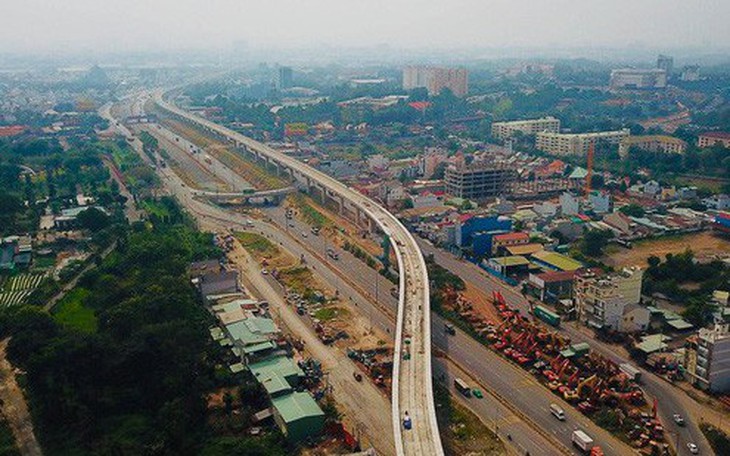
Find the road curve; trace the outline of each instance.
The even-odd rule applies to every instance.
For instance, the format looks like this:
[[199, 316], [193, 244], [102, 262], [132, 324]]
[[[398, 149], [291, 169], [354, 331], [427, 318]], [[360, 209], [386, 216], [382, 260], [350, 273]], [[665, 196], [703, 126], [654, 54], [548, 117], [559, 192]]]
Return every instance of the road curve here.
[[[372, 200], [346, 186], [335, 179], [272, 148], [232, 130], [187, 112], [164, 100], [162, 89], [153, 93], [156, 104], [166, 111], [195, 123], [267, 157], [328, 189], [332, 193], [344, 198], [378, 224], [379, 228], [390, 237], [399, 265], [400, 288], [396, 333], [393, 375], [392, 416], [396, 453], [400, 456], [420, 455], [439, 456], [444, 454], [438, 429], [433, 398], [431, 359], [431, 332], [429, 283], [426, 265], [418, 245], [410, 233], [397, 218]], [[412, 420], [412, 429], [406, 431], [401, 424], [406, 411]]]

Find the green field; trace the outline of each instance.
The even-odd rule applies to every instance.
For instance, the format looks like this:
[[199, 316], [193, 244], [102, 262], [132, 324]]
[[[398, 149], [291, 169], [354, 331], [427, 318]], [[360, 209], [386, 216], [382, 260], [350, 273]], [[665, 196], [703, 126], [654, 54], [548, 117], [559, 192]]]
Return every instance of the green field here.
[[54, 317], [59, 323], [76, 329], [83, 332], [92, 333], [97, 331], [98, 323], [94, 310], [89, 308], [84, 305], [84, 301], [90, 293], [89, 289], [81, 288], [76, 288], [63, 298], [56, 307], [54, 313]]
[[269, 258], [279, 255], [279, 250], [276, 246], [263, 236], [254, 233], [242, 232], [236, 232], [235, 236], [246, 250], [252, 253]]
[[155, 215], [162, 219], [170, 216], [170, 212], [168, 208], [163, 204], [158, 201], [148, 199], [142, 202], [143, 209], [150, 215]]

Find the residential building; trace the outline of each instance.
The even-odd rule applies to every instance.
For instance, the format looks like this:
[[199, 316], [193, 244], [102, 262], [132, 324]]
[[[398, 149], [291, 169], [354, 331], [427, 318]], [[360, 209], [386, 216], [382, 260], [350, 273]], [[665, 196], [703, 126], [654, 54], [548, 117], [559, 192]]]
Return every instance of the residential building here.
[[561, 133], [542, 132], [536, 134], [536, 149], [557, 155], [586, 155], [591, 143], [603, 142], [611, 144], [618, 144], [624, 138], [630, 136], [630, 129], [621, 129], [623, 130], [601, 132], [569, 134]]
[[542, 132], [549, 132], [558, 133], [560, 130], [560, 120], [551, 116], [535, 119], [509, 121], [501, 122], [495, 122], [492, 124], [491, 131], [493, 137], [503, 141], [508, 139], [514, 135], [518, 131], [526, 135], [533, 135]]
[[478, 167], [452, 166], [447, 167], [445, 172], [446, 192], [452, 196], [466, 199], [479, 201], [488, 198], [510, 193], [511, 186], [518, 176], [515, 168], [504, 166], [483, 165]]
[[610, 82], [611, 89], [654, 89], [665, 88], [667, 85], [667, 72], [662, 69], [638, 69], [627, 68], [623, 69], [615, 69], [611, 71]]
[[673, 67], [674, 62], [673, 57], [660, 54], [657, 59], [657, 68], [665, 71], [668, 77], [672, 75]]
[[291, 67], [285, 66], [280, 66], [278, 70], [275, 75], [275, 86], [277, 90], [281, 90], [293, 87], [293, 71]]
[[607, 213], [612, 212], [612, 201], [610, 192], [597, 190], [595, 191], [591, 191], [588, 197], [589, 202], [592, 209], [595, 213], [599, 214], [603, 214]]
[[423, 66], [409, 66], [404, 68], [403, 73], [403, 89], [410, 90], [417, 88], [427, 88], [429, 95], [438, 95], [444, 88], [448, 88], [455, 96], [462, 97], [468, 93], [468, 70], [461, 68], [447, 68]]
[[726, 148], [730, 148], [730, 133], [726, 132], [707, 132], [699, 135], [698, 140], [698, 147], [703, 148], [714, 146], [716, 144], [720, 144]]
[[684, 82], [695, 82], [700, 80], [700, 65], [688, 65], [683, 67], [680, 77], [680, 80]]
[[693, 371], [689, 368], [688, 370], [698, 388], [710, 391], [714, 393], [724, 393], [730, 391], [730, 332], [728, 323], [717, 324], [711, 329], [703, 328], [699, 330], [696, 354], [696, 364]]
[[568, 192], [565, 192], [560, 195], [559, 200], [562, 215], [578, 215], [581, 211], [581, 203], [579, 198]]
[[527, 284], [535, 296], [541, 301], [549, 303], [554, 303], [560, 300], [572, 298], [574, 281], [575, 271], [552, 271], [536, 274], [530, 273]]
[[726, 194], [717, 194], [702, 200], [702, 203], [709, 208], [719, 211], [724, 211], [730, 209], [730, 196]]
[[577, 273], [574, 288], [574, 293], [579, 320], [589, 326], [617, 331], [621, 331], [627, 325], [623, 325], [623, 317], [627, 306], [640, 303], [641, 297], [641, 289], [643, 278], [643, 270], [636, 267], [625, 268], [617, 273], [607, 274], [595, 269], [589, 269]]
[[30, 238], [26, 236], [9, 236], [4, 238], [0, 238], [0, 270], [4, 269], [13, 270], [17, 267], [26, 267], [30, 265], [32, 258], [32, 242]]
[[618, 330], [625, 333], [633, 333], [645, 331], [649, 328], [651, 317], [651, 312], [645, 307], [635, 304], [625, 305]]
[[421, 158], [420, 165], [421, 174], [424, 178], [428, 179], [432, 177], [440, 164], [445, 162], [448, 158], [448, 151], [444, 149], [432, 147], [428, 147]]
[[210, 297], [223, 294], [239, 292], [238, 281], [238, 272], [234, 270], [230, 271], [210, 271], [199, 277], [196, 283], [203, 298], [207, 300]]
[[665, 135], [643, 135], [639, 136], [631, 136], [623, 138], [620, 142], [618, 152], [623, 159], [627, 157], [632, 147], [646, 151], [652, 152], [673, 153], [682, 154], [686, 151], [687, 143], [681, 139]]

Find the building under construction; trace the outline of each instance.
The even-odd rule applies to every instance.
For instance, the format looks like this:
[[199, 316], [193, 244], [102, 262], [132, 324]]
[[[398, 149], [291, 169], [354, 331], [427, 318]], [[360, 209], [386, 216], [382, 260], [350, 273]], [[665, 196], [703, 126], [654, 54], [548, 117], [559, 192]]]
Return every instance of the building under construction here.
[[500, 165], [481, 165], [470, 167], [464, 166], [460, 167], [454, 166], [448, 167], [445, 172], [446, 191], [450, 196], [471, 200], [481, 200], [511, 193], [513, 184], [517, 178], [517, 171], [512, 167]]

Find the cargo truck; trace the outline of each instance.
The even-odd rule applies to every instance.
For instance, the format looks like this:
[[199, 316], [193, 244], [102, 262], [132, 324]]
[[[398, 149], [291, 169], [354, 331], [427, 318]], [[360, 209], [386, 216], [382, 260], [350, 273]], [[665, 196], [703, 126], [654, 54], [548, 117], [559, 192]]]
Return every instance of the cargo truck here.
[[554, 327], [559, 327], [561, 320], [560, 316], [540, 305], [534, 307], [533, 313], [535, 317]]
[[592, 448], [594, 440], [589, 436], [582, 430], [574, 430], [571, 437], [572, 443], [584, 453], [588, 453]]

